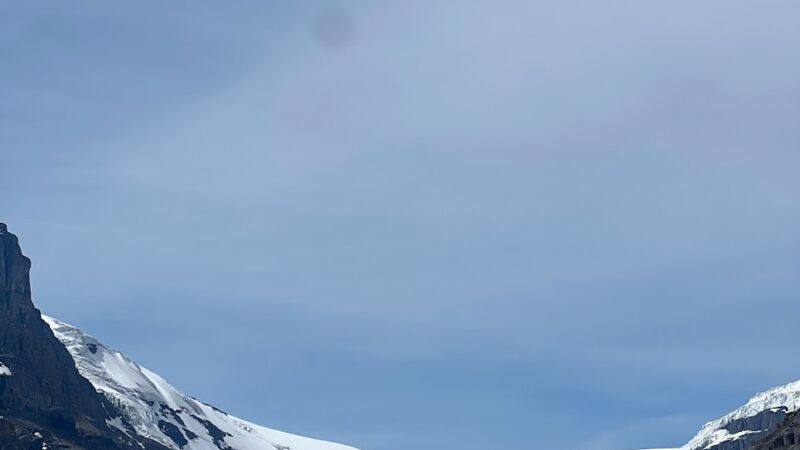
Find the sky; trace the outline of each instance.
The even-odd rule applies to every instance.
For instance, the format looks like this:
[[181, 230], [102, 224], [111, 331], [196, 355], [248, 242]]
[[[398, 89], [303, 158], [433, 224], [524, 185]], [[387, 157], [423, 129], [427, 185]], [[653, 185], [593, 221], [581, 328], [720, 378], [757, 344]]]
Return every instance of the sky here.
[[183, 391], [241, 417], [271, 427], [375, 450], [440, 449], [620, 450], [683, 445], [704, 423], [742, 404], [757, 391], [800, 378], [795, 342], [800, 290], [800, 39], [800, 2], [692, 1], [377, 0], [57, 2], [0, 0], [0, 216], [33, 260], [34, 301], [45, 313], [76, 325], [158, 373]]

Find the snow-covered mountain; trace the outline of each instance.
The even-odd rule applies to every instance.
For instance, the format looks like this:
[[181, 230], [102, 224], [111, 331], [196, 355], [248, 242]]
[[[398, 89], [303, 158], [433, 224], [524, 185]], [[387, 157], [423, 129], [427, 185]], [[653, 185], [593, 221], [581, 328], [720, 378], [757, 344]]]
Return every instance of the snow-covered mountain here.
[[32, 302], [30, 278], [31, 260], [23, 254], [18, 237], [9, 232], [5, 224], [0, 223], [0, 450], [70, 449], [75, 450], [170, 450], [170, 448], [142, 436], [132, 436], [108, 425], [109, 418], [122, 424], [123, 416], [115, 412], [109, 401], [85, 378], [79, 372], [72, 357], [61, 341], [57, 339]]
[[678, 449], [662, 449], [666, 450], [770, 450], [774, 449], [793, 450], [800, 447], [800, 380], [782, 386], [776, 387], [756, 395], [741, 407], [717, 420], [705, 424], [697, 435], [686, 444]]
[[176, 450], [355, 450], [351, 447], [298, 436], [266, 428], [235, 417], [186, 395], [176, 389], [156, 374], [140, 366], [123, 354], [108, 347], [72, 326], [47, 316], [42, 316], [57, 338], [64, 344], [74, 360], [80, 374], [84, 377], [116, 407], [123, 416], [108, 421], [110, 425], [131, 437], [136, 435], [150, 439]]

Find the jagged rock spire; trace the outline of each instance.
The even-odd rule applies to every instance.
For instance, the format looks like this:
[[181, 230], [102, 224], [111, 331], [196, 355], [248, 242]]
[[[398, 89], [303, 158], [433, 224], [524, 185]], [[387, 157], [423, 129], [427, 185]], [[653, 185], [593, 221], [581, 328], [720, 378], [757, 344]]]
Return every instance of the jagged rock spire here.
[[7, 313], [25, 314], [35, 309], [31, 301], [29, 272], [31, 267], [31, 261], [23, 255], [17, 237], [8, 231], [6, 224], [0, 222], [0, 301], [0, 310], [5, 309]]

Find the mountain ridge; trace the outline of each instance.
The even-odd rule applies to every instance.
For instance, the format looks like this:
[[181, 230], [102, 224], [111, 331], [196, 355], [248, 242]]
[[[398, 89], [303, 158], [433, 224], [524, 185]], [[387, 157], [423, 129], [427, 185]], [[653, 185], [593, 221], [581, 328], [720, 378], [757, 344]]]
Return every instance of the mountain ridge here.
[[641, 449], [649, 450], [800, 450], [800, 381], [794, 381], [759, 393], [750, 398], [744, 405], [718, 419], [707, 422], [691, 440], [681, 447], [670, 449]]
[[0, 450], [56, 447], [96, 450], [118, 450], [134, 448], [150, 450], [162, 450], [166, 448], [147, 439], [128, 436], [109, 426], [108, 421], [115, 418], [123, 421], [117, 412], [78, 371], [70, 354], [42, 319], [41, 314], [32, 301], [30, 278], [31, 260], [23, 255], [17, 236], [9, 232], [5, 224], [0, 222], [0, 366]]
[[86, 378], [120, 410], [139, 435], [147, 437], [176, 450], [236, 449], [250, 450], [357, 450], [352, 447], [299, 436], [267, 428], [234, 416], [185, 394], [178, 390], [157, 374], [139, 365], [124, 354], [105, 345], [95, 338], [68, 324], [47, 316], [42, 317], [71, 354], [80, 373]]
[[6, 224], [0, 223], [0, 450], [44, 450], [48, 449], [101, 450], [358, 450], [352, 447], [276, 431], [238, 418], [184, 394], [155, 373], [138, 365], [131, 359], [72, 326], [42, 314], [33, 304], [30, 281], [31, 262], [22, 252], [17, 236], [9, 232]]

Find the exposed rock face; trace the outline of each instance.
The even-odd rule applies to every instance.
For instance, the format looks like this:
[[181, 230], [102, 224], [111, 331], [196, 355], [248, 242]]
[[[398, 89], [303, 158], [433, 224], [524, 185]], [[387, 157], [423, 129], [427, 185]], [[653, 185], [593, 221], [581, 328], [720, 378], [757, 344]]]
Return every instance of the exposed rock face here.
[[766, 439], [786, 422], [788, 416], [786, 407], [781, 407], [763, 411], [754, 416], [735, 420], [728, 424], [725, 428], [729, 433], [740, 435], [738, 439], [725, 441], [719, 444], [709, 447], [708, 450], [747, 450]]
[[800, 450], [800, 413], [796, 412], [788, 413], [786, 420], [773, 430], [770, 434], [749, 447], [748, 450]]
[[65, 427], [79, 424], [100, 429], [106, 428], [105, 421], [106, 414], [93, 387], [79, 375], [69, 354], [52, 333], [32, 303], [29, 275], [31, 263], [22, 253], [16, 236], [8, 232], [5, 224], [0, 224], [0, 360], [10, 371], [12, 375], [0, 378], [0, 408], [27, 418], [55, 423]]
[[127, 440], [122, 433], [109, 427], [105, 420], [115, 415], [90, 383], [79, 374], [70, 355], [64, 346], [54, 335], [32, 303], [29, 273], [32, 263], [22, 253], [16, 236], [8, 232], [6, 225], [0, 222], [0, 364], [5, 368], [0, 375], [0, 450], [34, 447], [41, 450], [42, 444], [63, 445], [97, 450], [133, 448], [134, 443]]

